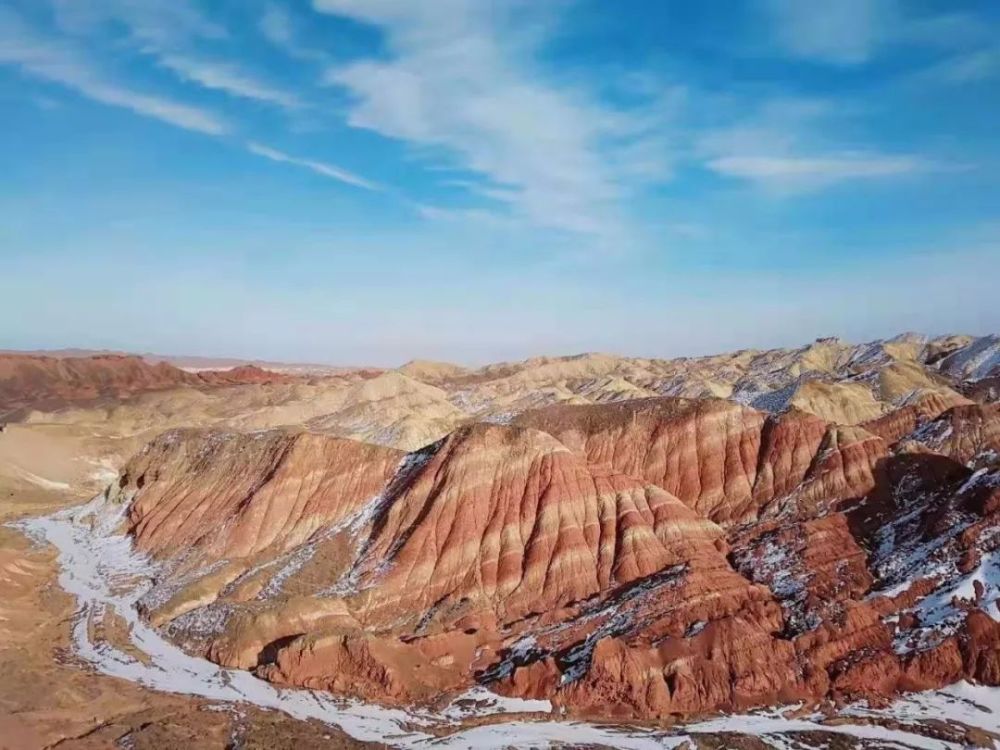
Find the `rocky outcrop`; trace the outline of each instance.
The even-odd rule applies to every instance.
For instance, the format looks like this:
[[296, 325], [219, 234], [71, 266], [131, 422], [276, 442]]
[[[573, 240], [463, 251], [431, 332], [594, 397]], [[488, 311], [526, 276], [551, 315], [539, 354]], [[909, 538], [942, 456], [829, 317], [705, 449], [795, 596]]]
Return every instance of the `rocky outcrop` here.
[[121, 397], [144, 391], [196, 384], [200, 382], [197, 376], [166, 364], [151, 365], [138, 357], [113, 355], [73, 358], [61, 358], [44, 356], [7, 354], [0, 356], [0, 413], [28, 407], [50, 407], [93, 400], [103, 397]]
[[312, 633], [298, 637], [280, 649], [274, 661], [257, 670], [260, 676], [277, 684], [326, 690], [342, 695], [358, 696], [393, 703], [429, 702], [448, 692], [461, 688], [463, 682], [453, 669], [436, 664], [421, 653], [419, 649], [396, 639], [379, 638], [356, 631], [346, 632]]
[[963, 381], [967, 380], [975, 381], [994, 376], [1000, 375], [1000, 335], [992, 334], [975, 339], [964, 346], [953, 351], [941, 359], [937, 365], [938, 370], [957, 380]]
[[340, 400], [328, 412], [307, 422], [311, 429], [414, 451], [442, 437], [467, 420], [469, 416], [449, 402], [447, 393], [438, 388], [419, 381], [399, 372], [388, 372], [355, 384], [343, 392]]
[[996, 375], [976, 381], [963, 383], [960, 387], [961, 391], [969, 398], [974, 401], [981, 403], [995, 403], [1000, 401], [1000, 375]]
[[556, 406], [522, 415], [514, 423], [547, 431], [596, 465], [607, 465], [660, 486], [706, 517], [724, 525], [750, 521], [770, 512], [785, 512], [862, 495], [872, 487], [871, 468], [888, 451], [884, 441], [862, 429], [831, 425], [810, 414], [794, 410], [781, 415], [768, 416], [747, 407], [721, 400], [648, 399], [597, 407]]
[[909, 434], [906, 440], [927, 450], [945, 455], [967, 464], [983, 461], [988, 464], [1000, 462], [1000, 404], [970, 404], [951, 408]]
[[114, 354], [74, 357], [58, 357], [22, 354], [0, 354], [0, 416], [24, 409], [52, 409], [104, 399], [115, 399], [150, 391], [182, 387], [202, 388], [228, 385], [290, 382], [296, 380], [292, 376], [275, 373], [253, 366], [245, 366], [232, 369], [194, 373], [183, 370], [164, 362], [153, 364], [140, 357]]
[[404, 453], [388, 448], [316, 434], [275, 431], [248, 434], [178, 429], [161, 435], [126, 465], [119, 484], [119, 492], [136, 498], [129, 508], [128, 525], [139, 549], [159, 558], [193, 554], [202, 565], [226, 559], [248, 558], [268, 549], [277, 554], [306, 542], [316, 531], [340, 524], [378, 496], [395, 473]]
[[[887, 700], [901, 691], [937, 687], [962, 679], [1000, 683], [1000, 492], [995, 405], [969, 403], [946, 387], [929, 358], [945, 360], [969, 344], [907, 337], [863, 348], [825, 339], [793, 354], [746, 352], [682, 365], [702, 383], [729, 383], [737, 398], [772, 393], [788, 376], [797, 385], [850, 376], [850, 390], [871, 394], [880, 416], [856, 426], [820, 418], [824, 405], [802, 410], [788, 400], [764, 411], [724, 398], [645, 397], [650, 392], [689, 388], [661, 362], [592, 355], [464, 371], [417, 362], [408, 370], [438, 383], [434, 387], [398, 372], [343, 385], [309, 421], [313, 430], [175, 430], [162, 435], [129, 462], [111, 496], [128, 505], [125, 526], [156, 567], [154, 585], [139, 602], [143, 614], [173, 640], [224, 665], [252, 670], [267, 680], [399, 704], [433, 701], [480, 683], [512, 696], [549, 699], [572, 715], [668, 719], [791, 702]], [[371, 440], [420, 409], [443, 417], [425, 445], [410, 453], [331, 435], [349, 428]], [[499, 404], [550, 404], [514, 415], [484, 409], [485, 421], [472, 422], [476, 399], [491, 391]], [[806, 388], [831, 399], [844, 389]]]
[[247, 364], [225, 369], [202, 370], [195, 373], [202, 383], [211, 386], [268, 384], [291, 383], [300, 382], [304, 379], [298, 376], [264, 369], [256, 365]]
[[969, 403], [966, 399], [953, 395], [937, 392], [922, 392], [909, 399], [906, 404], [876, 419], [864, 423], [860, 425], [869, 432], [880, 437], [891, 445], [903, 439], [944, 412], [951, 407]]
[[[396, 451], [320, 435], [279, 431], [251, 435], [196, 431], [167, 433], [130, 462], [117, 492], [133, 499], [127, 520], [140, 548], [169, 563], [162, 579], [143, 602], [149, 618], [176, 638], [226, 666], [256, 669], [266, 679], [404, 703], [481, 681], [514, 695], [552, 698], [572, 712], [667, 717], [825, 695], [831, 681], [825, 668], [812, 668], [793, 635], [828, 625], [870, 582], [839, 513], [807, 524], [799, 537], [779, 527], [753, 540], [735, 536], [743, 551], [774, 543], [785, 547], [782, 568], [811, 580], [805, 597], [794, 596], [727, 544], [723, 530], [663, 488], [588, 457], [544, 431], [530, 427], [480, 424], [461, 428], [444, 440], [404, 459]], [[768, 466], [767, 497], [795, 488], [794, 476], [844, 475], [843, 467], [816, 469], [859, 441], [807, 414], [771, 420], [740, 407], [761, 443], [751, 461]], [[651, 408], [664, 421], [692, 419], [692, 403], [659, 399]], [[836, 631], [824, 643], [841, 639], [846, 654], [863, 639]], [[732, 424], [725, 419], [685, 428], [681, 436]], [[847, 550], [853, 584], [837, 590]], [[726, 402], [708, 402], [702, 408], [712, 413]]]
[[[257, 670], [277, 682], [324, 687], [367, 697], [405, 701], [469, 683], [478, 674], [508, 691], [527, 695], [542, 688], [531, 676], [542, 664], [552, 664], [561, 687], [587, 674], [598, 632], [638, 648], [679, 639], [710, 622], [715, 629], [741, 627], [789, 658], [793, 651], [773, 639], [783, 617], [772, 595], [732, 570], [721, 530], [660, 488], [584, 460], [545, 432], [519, 427], [474, 424], [400, 464], [396, 452], [324, 436], [275, 432], [248, 436], [210, 432], [168, 433], [129, 464], [119, 492], [135, 496], [128, 519], [139, 548], [180, 562], [166, 577], [180, 583], [146, 604], [153, 620], [220, 663]], [[355, 560], [331, 581], [323, 550], [355, 548]], [[713, 684], [722, 672], [705, 654], [700, 679]], [[375, 503], [362, 503], [378, 483], [385, 483]], [[525, 659], [524, 639], [535, 641], [534, 659]]]
[[721, 559], [722, 531], [663, 490], [607, 468], [590, 465], [551, 436], [533, 429], [476, 424], [453, 433], [393, 500], [379, 521], [359, 563], [359, 587], [371, 591], [364, 604], [368, 609], [426, 611], [432, 607], [442, 622], [464, 610], [488, 609], [503, 623], [537, 612], [553, 610], [673, 566], [702, 558]]
[[998, 630], [992, 620], [1000, 616], [996, 606], [1000, 585], [997, 575], [997, 529], [1000, 524], [1000, 474], [995, 470], [981, 469], [975, 472], [951, 459], [935, 454], [909, 454], [892, 458], [879, 467], [877, 487], [862, 504], [851, 510], [848, 517], [855, 537], [869, 552], [868, 566], [876, 581], [869, 601], [889, 627], [893, 652], [898, 658], [898, 690], [937, 688], [962, 678], [997, 684], [998, 674], [978, 655], [996, 651]]

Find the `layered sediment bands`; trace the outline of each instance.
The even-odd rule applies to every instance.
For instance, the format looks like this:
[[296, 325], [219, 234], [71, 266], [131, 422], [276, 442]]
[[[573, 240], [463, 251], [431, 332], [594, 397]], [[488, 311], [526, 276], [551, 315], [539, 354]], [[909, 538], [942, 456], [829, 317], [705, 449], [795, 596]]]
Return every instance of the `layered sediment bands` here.
[[578, 713], [619, 717], [645, 716], [659, 718], [691, 716], [709, 711], [735, 711], [755, 706], [798, 701], [816, 693], [810, 677], [800, 671], [792, 644], [774, 638], [759, 625], [734, 616], [711, 624], [690, 638], [673, 638], [656, 645], [630, 645], [616, 638], [601, 639], [595, 646], [590, 666], [584, 678], [561, 691], [557, 700]]
[[909, 454], [886, 459], [878, 468], [876, 489], [848, 515], [854, 535], [869, 552], [868, 566], [877, 583], [866, 601], [878, 613], [889, 630], [892, 657], [880, 656], [882, 693], [887, 696], [898, 690], [938, 688], [962, 678], [994, 685], [1000, 684], [1000, 673], [994, 669], [1000, 662], [997, 598], [1000, 594], [1000, 568], [997, 530], [1000, 525], [1000, 474], [994, 469], [971, 470], [950, 458], [932, 454]]
[[753, 409], [722, 400], [646, 399], [596, 407], [555, 406], [521, 415], [515, 423], [547, 431], [597, 465], [607, 465], [660, 486], [703, 515], [723, 525], [754, 520], [766, 509], [787, 509], [783, 500], [810, 505], [863, 495], [871, 486], [871, 466], [888, 451], [884, 441], [859, 428], [830, 425], [817, 417], [795, 410], [770, 417]]
[[1000, 457], [1000, 404], [970, 404], [953, 407], [908, 435], [908, 439], [931, 451], [945, 455], [964, 463], [969, 463], [980, 459], [996, 463]]
[[560, 607], [698, 556], [720, 556], [722, 532], [715, 524], [697, 515], [664, 490], [609, 469], [590, 465], [554, 438], [538, 430], [482, 424], [461, 429], [452, 434], [393, 501], [378, 523], [359, 565], [361, 587], [371, 587], [366, 609], [391, 612], [402, 606], [414, 612], [433, 606], [444, 618], [450, 610], [489, 608], [505, 621]]
[[138, 357], [114, 355], [74, 358], [62, 358], [34, 355], [0, 354], [0, 413], [23, 406], [54, 406], [106, 397], [119, 397], [148, 390], [160, 389], [201, 383], [198, 377], [165, 363], [153, 365]]
[[736, 568], [752, 581], [768, 587], [780, 600], [786, 615], [785, 633], [789, 636], [797, 635], [843, 615], [843, 602], [862, 597], [870, 589], [873, 579], [866, 566], [866, 553], [855, 541], [846, 518], [841, 512], [803, 522], [769, 528], [766, 524], [743, 532], [733, 539], [734, 551], [732, 555]]
[[841, 500], [861, 497], [875, 485], [874, 468], [888, 453], [888, 447], [884, 440], [859, 427], [853, 426], [829, 425], [816, 457], [803, 479], [801, 487], [789, 495], [791, 505], [783, 505], [781, 510], [795, 510], [814, 513]]
[[875, 580], [867, 566], [867, 552], [856, 541], [847, 517], [842, 513], [832, 513], [805, 522], [745, 529], [734, 542], [736, 549], [733, 556], [736, 566], [748, 577], [771, 590], [780, 600], [785, 616], [783, 635], [795, 647], [795, 660], [806, 677], [811, 694], [850, 699], [861, 697], [877, 700], [896, 691], [896, 682], [887, 683], [873, 671], [873, 665], [889, 665], [888, 672], [897, 677], [900, 671], [898, 658], [892, 651], [892, 636], [879, 611], [865, 599]]
[[554, 623], [541, 618], [502, 657], [488, 674], [499, 676], [498, 688], [525, 697], [547, 696], [574, 713], [638, 717], [682, 715], [770, 703], [808, 694], [792, 644], [778, 636], [785, 624], [781, 608], [768, 589], [752, 584], [721, 560], [703, 559], [688, 564], [674, 566], [573, 608]]
[[981, 403], [994, 403], [1000, 400], [1000, 375], [994, 375], [977, 381], [963, 384], [961, 389], [966, 396], [972, 400]]
[[61, 408], [73, 403], [83, 403], [105, 398], [119, 398], [150, 391], [184, 387], [201, 388], [228, 385], [292, 382], [299, 378], [263, 370], [255, 366], [246, 366], [225, 370], [196, 373], [188, 372], [165, 362], [151, 363], [140, 357], [113, 354], [82, 357], [58, 357], [22, 354], [0, 354], [0, 415], [22, 408]]
[[427, 702], [439, 698], [442, 694], [462, 688], [464, 681], [459, 673], [428, 658], [416, 647], [396, 639], [381, 638], [357, 631], [314, 633], [297, 638], [279, 650], [274, 662], [258, 670], [259, 675], [279, 685], [299, 686], [330, 691], [340, 694], [369, 697], [391, 702]]
[[[412, 454], [317, 434], [277, 431], [249, 434], [181, 430], [163, 435], [130, 462], [116, 492], [132, 500], [127, 520], [139, 548], [165, 564], [143, 612], [175, 639], [221, 664], [249, 669], [279, 684], [308, 686], [375, 700], [409, 704], [480, 684], [517, 697], [548, 698], [574, 715], [668, 718], [797, 701], [887, 699], [901, 690], [940, 686], [961, 678], [1000, 681], [1000, 552], [1000, 470], [983, 457], [995, 417], [988, 407], [961, 405], [931, 416], [940, 404], [925, 403], [927, 417], [890, 451], [888, 440], [863, 427], [835, 425], [795, 408], [774, 416], [718, 399], [653, 398], [607, 405], [549, 407], [522, 415], [509, 425], [473, 423]], [[965, 458], [974, 443], [977, 464]]]
[[[123, 491], [136, 493], [131, 518], [137, 540], [160, 556], [198, 550], [200, 560], [234, 558], [264, 550], [289, 548], [290, 540], [317, 537], [288, 531], [278, 541], [260, 537], [258, 517], [292, 505], [293, 497], [324, 497], [318, 489], [290, 491], [304, 473], [331, 476], [331, 466], [347, 454], [356, 463], [371, 462], [345, 450], [379, 450], [385, 460], [381, 507], [357, 541], [358, 558], [329, 594], [314, 586], [311, 597], [284, 595], [279, 588], [266, 597], [240, 595], [242, 577], [218, 587], [204, 617], [189, 609], [169, 627], [189, 644], [206, 622], [219, 626], [199, 643], [204, 653], [222, 664], [252, 668], [276, 682], [321, 687], [382, 700], [412, 700], [473, 683], [477, 672], [507, 691], [527, 695], [551, 687], [553, 679], [534, 681], [533, 672], [551, 663], [556, 686], [569, 685], [590, 671], [594, 647], [602, 634], [639, 649], [682, 643], [687, 634], [711, 623], [712, 632], [745, 631], [777, 653], [792, 654], [770, 634], [782, 628], [781, 608], [767, 589], [751, 584], [729, 566], [722, 530], [661, 489], [604, 467], [594, 467], [545, 432], [517, 427], [478, 425], [460, 429], [440, 444], [409, 458], [397, 473], [398, 454], [316, 436], [266, 432], [255, 436], [197, 432], [167, 434], [129, 464]], [[372, 488], [311, 504], [326, 509], [317, 524], [337, 525]], [[729, 695], [714, 681], [724, 672], [707, 653], [695, 664], [696, 678]], [[161, 525], [173, 514], [183, 515], [189, 501], [193, 507], [210, 504], [195, 524]], [[516, 640], [535, 638], [544, 660], [522, 660]], [[291, 572], [285, 588], [301, 592], [309, 562]], [[189, 533], [194, 525], [216, 529], [210, 541]], [[634, 700], [629, 711], [637, 716], [652, 708]], [[770, 690], [754, 693], [758, 701], [771, 697]], [[564, 700], [575, 706], [577, 687]], [[671, 712], [693, 697], [661, 709]], [[275, 526], [294, 530], [297, 525], [284, 521]]]
[[199, 563], [246, 558], [268, 549], [277, 555], [305, 542], [317, 531], [344, 521], [379, 494], [394, 474], [404, 454], [393, 449], [322, 435], [276, 431], [246, 434], [206, 430], [177, 430], [162, 434], [126, 465], [118, 488], [123, 495], [135, 495], [127, 519], [138, 549], [159, 558], [194, 554]]
[[966, 399], [953, 394], [934, 392], [920, 394], [904, 405], [876, 419], [863, 423], [862, 427], [885, 440], [888, 444], [893, 444], [909, 435], [919, 427], [934, 419], [951, 407], [968, 403]]

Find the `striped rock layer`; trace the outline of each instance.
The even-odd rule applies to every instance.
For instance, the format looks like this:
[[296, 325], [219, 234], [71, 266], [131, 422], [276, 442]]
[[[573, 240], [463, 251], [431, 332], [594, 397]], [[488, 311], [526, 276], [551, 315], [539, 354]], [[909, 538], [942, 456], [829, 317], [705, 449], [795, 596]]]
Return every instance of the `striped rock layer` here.
[[836, 425], [794, 408], [775, 415], [720, 399], [644, 398], [620, 403], [552, 406], [521, 414], [510, 424], [471, 423], [413, 454], [326, 435], [283, 430], [245, 434], [200, 430], [170, 431], [155, 440], [127, 464], [112, 499], [130, 503], [126, 523], [137, 547], [162, 565], [156, 584], [141, 602], [144, 614], [176, 641], [222, 664], [253, 670], [268, 680], [389, 702], [432, 701], [479, 683], [512, 695], [547, 698], [579, 715], [666, 718], [800, 701], [886, 699], [902, 690], [932, 688], [965, 678], [1000, 683], [1000, 581], [990, 579], [1000, 511], [1000, 464], [995, 451], [1000, 418], [992, 405], [926, 404], [898, 418], [867, 426]]

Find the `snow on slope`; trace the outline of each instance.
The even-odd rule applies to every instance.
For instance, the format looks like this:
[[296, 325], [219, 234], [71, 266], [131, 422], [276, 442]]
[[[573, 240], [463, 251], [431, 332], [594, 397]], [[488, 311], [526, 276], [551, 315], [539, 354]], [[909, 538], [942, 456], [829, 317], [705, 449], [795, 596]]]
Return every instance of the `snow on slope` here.
[[[776, 711], [723, 717], [668, 731], [597, 725], [572, 721], [499, 719], [496, 723], [462, 729], [457, 720], [516, 712], [545, 712], [551, 709], [546, 701], [511, 701], [478, 689], [459, 697], [441, 712], [396, 709], [339, 699], [318, 691], [279, 689], [243, 671], [220, 668], [211, 662], [190, 656], [161, 637], [138, 616], [134, 604], [148, 588], [156, 565], [133, 550], [130, 539], [118, 532], [127, 504], [112, 504], [100, 496], [88, 504], [49, 516], [20, 522], [16, 525], [35, 540], [51, 543], [59, 549], [60, 585], [78, 599], [79, 610], [72, 634], [76, 653], [100, 672], [136, 682], [154, 690], [187, 694], [224, 702], [248, 702], [302, 719], [314, 718], [339, 727], [358, 740], [386, 742], [398, 747], [487, 748], [603, 745], [630, 750], [650, 750], [677, 747], [699, 733], [734, 732], [759, 736], [779, 748], [795, 746], [788, 736], [797, 732], [826, 732], [880, 744], [934, 750], [959, 750], [959, 743], [916, 733], [918, 721], [953, 719], [994, 732], [1000, 731], [1000, 691], [961, 684], [942, 691], [907, 697], [879, 712], [859, 704], [842, 713], [859, 719], [860, 723], [824, 724], [819, 716], [790, 720]], [[95, 640], [88, 625], [110, 607], [128, 622], [132, 647], [149, 657], [143, 662], [109, 643]], [[441, 738], [428, 730], [435, 725], [451, 726], [455, 731]], [[890, 728], [869, 722], [881, 718], [893, 719], [899, 726]]]

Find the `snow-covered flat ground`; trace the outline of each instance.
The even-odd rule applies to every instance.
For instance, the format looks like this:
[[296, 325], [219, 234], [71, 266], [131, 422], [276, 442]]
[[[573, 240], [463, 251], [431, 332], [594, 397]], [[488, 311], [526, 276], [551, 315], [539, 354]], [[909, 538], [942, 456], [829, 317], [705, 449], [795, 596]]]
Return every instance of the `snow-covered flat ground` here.
[[[126, 507], [98, 497], [89, 504], [48, 516], [20, 522], [17, 526], [34, 539], [54, 545], [59, 550], [60, 585], [79, 602], [73, 637], [76, 654], [102, 673], [133, 681], [154, 690], [192, 695], [227, 703], [249, 703], [304, 719], [316, 719], [338, 727], [356, 739], [381, 742], [402, 748], [465, 748], [552, 747], [566, 744], [606, 746], [630, 750], [677, 747], [698, 733], [732, 732], [756, 735], [780, 749], [806, 747], [789, 733], [822, 731], [888, 746], [941, 750], [958, 749], [961, 744], [922, 735], [913, 728], [922, 720], [955, 721], [1000, 734], [1000, 691], [963, 683], [942, 691], [908, 696], [884, 711], [854, 705], [841, 713], [850, 723], [823, 724], [821, 717], [790, 719], [775, 711], [718, 718], [669, 731], [602, 725], [555, 719], [535, 720], [515, 714], [550, 712], [548, 702], [506, 699], [478, 687], [460, 698], [442, 712], [409, 711], [338, 699], [319, 691], [279, 689], [245, 671], [226, 669], [188, 654], [168, 642], [138, 616], [134, 603], [147, 591], [156, 566], [133, 550], [129, 539], [117, 532]], [[141, 660], [105, 641], [94, 641], [89, 624], [111, 607], [130, 625], [130, 650], [138, 649], [146, 658]], [[461, 721], [489, 714], [499, 716], [493, 723], [463, 729]], [[872, 722], [880, 719], [893, 719], [893, 729]]]

